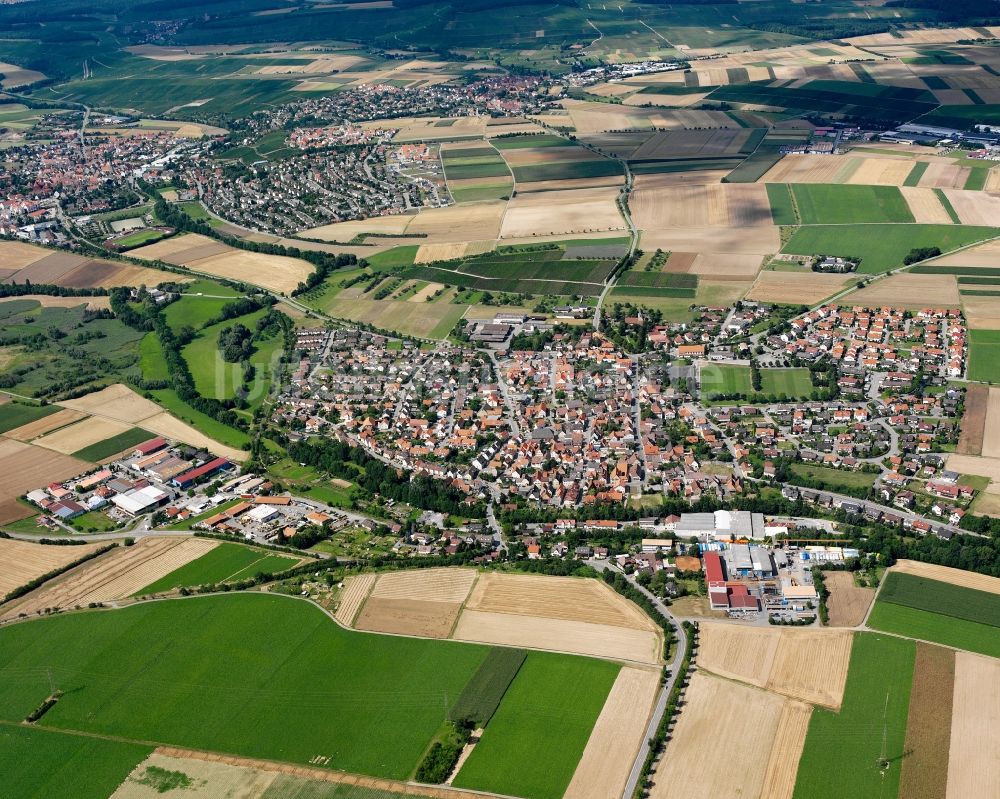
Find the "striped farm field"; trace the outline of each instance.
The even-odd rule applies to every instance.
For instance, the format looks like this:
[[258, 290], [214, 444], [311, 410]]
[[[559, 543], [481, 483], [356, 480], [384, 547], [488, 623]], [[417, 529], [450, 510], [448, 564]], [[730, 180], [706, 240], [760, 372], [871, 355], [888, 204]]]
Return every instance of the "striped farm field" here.
[[302, 562], [301, 558], [226, 542], [221, 543], [204, 540], [209, 546], [197, 558], [180, 566], [135, 592], [140, 595], [159, 593], [182, 587], [193, 587], [212, 583], [233, 582], [251, 577], [260, 572], [276, 573], [293, 567]]
[[65, 546], [45, 545], [12, 539], [0, 538], [0, 560], [3, 564], [0, 574], [0, 598], [17, 588], [45, 574], [61, 568], [84, 557], [103, 545], [98, 543], [75, 546]]

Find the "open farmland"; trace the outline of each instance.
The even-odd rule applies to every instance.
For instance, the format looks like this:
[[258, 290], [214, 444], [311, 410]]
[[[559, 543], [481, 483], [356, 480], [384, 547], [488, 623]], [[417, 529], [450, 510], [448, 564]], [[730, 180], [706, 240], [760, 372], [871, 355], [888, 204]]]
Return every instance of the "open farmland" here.
[[302, 562], [301, 558], [228, 542], [208, 542], [216, 545], [205, 548], [194, 558], [156, 580], [135, 591], [136, 596], [164, 592], [181, 587], [194, 587], [207, 584], [238, 581], [252, 577], [259, 572], [275, 573], [296, 566]]
[[965, 588], [1000, 595], [1000, 578], [993, 577], [965, 570], [912, 560], [904, 559], [896, 562], [892, 568], [892, 573], [908, 574]]
[[[43, 421], [48, 417], [58, 413], [59, 409], [50, 405], [40, 405], [24, 402], [12, 401], [5, 394], [0, 405], [0, 433], [4, 433], [9, 437], [21, 440], [27, 440], [55, 428], [48, 426], [52, 423]], [[58, 427], [70, 422], [60, 420], [54, 426]], [[37, 426], [41, 433], [31, 432]], [[83, 416], [78, 414], [71, 422]], [[22, 429], [27, 432], [22, 433]]]
[[24, 513], [10, 515], [16, 508], [16, 499], [26, 492], [47, 484], [83, 474], [92, 467], [89, 463], [73, 457], [10, 439], [0, 438], [0, 463], [4, 464], [0, 478], [0, 513], [10, 519], [24, 518]]
[[809, 183], [811, 184], [792, 184], [791, 188], [802, 224], [835, 224], [897, 222], [913, 222], [914, 218], [898, 188], [887, 186], [853, 186]]
[[359, 610], [367, 598], [377, 578], [376, 574], [362, 574], [349, 577], [346, 581], [335, 616], [338, 622], [346, 626], [352, 626]]
[[801, 272], [781, 272], [764, 270], [760, 272], [755, 282], [747, 295], [748, 299], [757, 301], [796, 305], [813, 305], [834, 294], [853, 281], [843, 275], [815, 273], [808, 270]]
[[785, 253], [808, 256], [818, 254], [862, 258], [858, 272], [872, 274], [884, 272], [902, 266], [904, 257], [914, 248], [937, 246], [945, 252], [992, 237], [997, 234], [993, 228], [950, 225], [886, 224], [859, 224], [855, 225], [812, 225], [800, 227], [782, 249]]
[[[1000, 330], [988, 329], [973, 329], [969, 331], [970, 344], [967, 372], [969, 379], [992, 383], [1000, 383], [1000, 336]], [[989, 302], [994, 313], [998, 313], [996, 309], [996, 301]], [[970, 323], [978, 319], [969, 312]], [[963, 303], [968, 307], [968, 302]]]
[[947, 773], [947, 799], [957, 799], [968, 796], [1000, 796], [1000, 660], [960, 652], [955, 655], [953, 714], [951, 720], [951, 737]]
[[[684, 695], [684, 706], [654, 775], [650, 799], [711, 799], [740, 796], [749, 799], [779, 798], [788, 795], [787, 780], [780, 777], [781, 772], [787, 773], [801, 751], [810, 710], [808, 706], [761, 690], [699, 672], [692, 676]], [[743, 741], [740, 747], [732, 747], [732, 740]]]
[[[997, 390], [997, 403], [991, 402], [992, 388], [978, 384], [971, 384], [967, 387], [965, 399], [965, 409], [961, 422], [961, 432], [956, 450], [956, 454], [977, 456], [982, 453], [988, 406], [997, 407], [994, 424], [1000, 433], [1000, 390]], [[992, 437], [1000, 452], [1000, 437], [995, 432]]]
[[128, 597], [156, 580], [204, 554], [218, 545], [216, 541], [197, 538], [143, 538], [131, 547], [119, 547], [100, 557], [90, 561], [7, 606], [0, 613], [0, 620], [38, 613], [46, 608], [68, 609], [94, 602], [104, 602]]
[[5, 799], [37, 799], [41, 797], [73, 797], [77, 799], [107, 799], [135, 766], [151, 752], [150, 746], [65, 733], [40, 727], [10, 723], [0, 726], [0, 773], [4, 774], [3, 786]]
[[[51, 432], [67, 426], [86, 418], [85, 414], [68, 409], [60, 409], [56, 406], [43, 406], [48, 413], [35, 421], [28, 423], [7, 431], [6, 437], [20, 441], [27, 442]], [[32, 407], [15, 405], [14, 408], [27, 407]]]
[[[456, 697], [488, 652], [485, 647], [356, 633], [341, 629], [316, 607], [288, 597], [244, 594], [145, 603], [110, 612], [74, 614], [13, 625], [0, 631], [0, 719], [20, 721], [50, 690], [44, 667], [50, 666], [66, 695], [44, 718], [43, 725], [68, 729], [307, 764], [320, 753], [330, 767], [398, 779], [407, 778], [447, 714], [448, 697]], [[551, 720], [542, 726], [555, 739]], [[98, 682], [90, 679], [95, 670], [102, 675]], [[300, 705], [309, 713], [289, 712]], [[556, 697], [541, 700], [551, 708]]]
[[564, 799], [602, 799], [620, 796], [625, 786], [629, 772], [640, 746], [659, 685], [659, 675], [655, 670], [623, 667], [613, 685], [571, 781], [564, 795]]
[[[53, 284], [66, 287], [89, 288], [106, 288], [118, 286], [154, 286], [162, 282], [175, 279], [175, 275], [160, 270], [136, 266], [128, 263], [103, 260], [68, 252], [48, 249], [18, 242], [0, 241], [0, 281], [7, 283]], [[88, 298], [77, 298], [77, 304], [87, 303]]]
[[905, 272], [881, 280], [875, 281], [858, 291], [852, 293], [845, 298], [845, 302], [871, 307], [892, 306], [902, 308], [924, 308], [931, 304], [937, 307], [959, 307], [961, 301], [955, 277], [950, 275], [934, 275]]
[[506, 239], [523, 237], [546, 236], [617, 230], [624, 230], [625, 224], [616, 204], [618, 190], [613, 187], [530, 193], [519, 195], [509, 202], [500, 231], [500, 237]]
[[[842, 706], [838, 713], [817, 707], [813, 712], [798, 769], [794, 795], [795, 799], [841, 799], [845, 796], [897, 796], [900, 775], [900, 762], [904, 754], [906, 727], [916, 645], [911, 641], [870, 633], [855, 633]], [[889, 766], [883, 771], [880, 767], [880, 760], [888, 760]]]
[[[547, 653], [531, 652], [519, 670], [480, 740], [454, 780], [454, 786], [519, 796], [528, 799], [560, 799], [567, 789], [620, 670], [620, 666], [608, 662]], [[552, 704], [547, 695], [557, 696], [568, 686], [573, 686], [573, 702], [560, 702], [557, 713], [559, 734], [553, 735], [552, 719], [541, 709]], [[545, 762], [544, 770], [535, 766]]]
[[901, 763], [899, 796], [925, 799], [946, 799], [953, 704], [956, 654], [951, 650], [918, 642], [916, 648], [905, 744], [907, 755]]
[[772, 628], [747, 628], [705, 621], [700, 627], [698, 665], [717, 675], [740, 681], [803, 701], [836, 709], [841, 704], [851, 651], [852, 634], [846, 631], [806, 630]]
[[107, 439], [116, 436], [129, 430], [129, 426], [123, 423], [106, 419], [90, 418], [70, 425], [52, 433], [43, 436], [35, 440], [34, 444], [66, 454], [71, 454]]
[[0, 560], [3, 564], [3, 568], [0, 572], [0, 599], [11, 591], [43, 575], [66, 566], [71, 563], [80, 559], [99, 548], [102, 544], [90, 544], [78, 546], [60, 546], [36, 544], [31, 542], [0, 538]]
[[641, 177], [630, 201], [630, 207], [638, 227], [644, 229], [667, 227], [772, 225], [772, 220], [765, 186], [757, 184], [713, 184], [644, 189]]

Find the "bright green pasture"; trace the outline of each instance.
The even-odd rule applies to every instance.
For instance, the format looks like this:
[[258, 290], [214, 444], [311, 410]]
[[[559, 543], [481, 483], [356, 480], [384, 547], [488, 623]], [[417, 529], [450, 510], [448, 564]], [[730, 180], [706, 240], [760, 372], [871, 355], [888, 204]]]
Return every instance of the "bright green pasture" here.
[[560, 799], [569, 784], [594, 725], [620, 669], [619, 665], [610, 662], [549, 653], [530, 652], [473, 752], [454, 781], [455, 786], [534, 799]]
[[195, 560], [175, 570], [137, 592], [137, 596], [168, 591], [174, 588], [189, 587], [242, 579], [253, 576], [258, 572], [277, 572], [293, 567], [298, 559], [232, 543], [224, 542]]
[[720, 365], [706, 364], [701, 371], [702, 393], [707, 396], [714, 394], [742, 394], [747, 395], [753, 392], [750, 367], [744, 366]]
[[49, 729], [0, 723], [0, 774], [4, 799], [48, 799], [52, 797], [72, 797], [76, 799], [107, 799], [124, 780], [134, 767], [151, 753], [153, 747], [68, 734]]
[[[849, 796], [891, 799], [897, 796], [902, 759], [906, 756], [904, 747], [915, 651], [914, 642], [878, 634], [855, 633], [842, 707], [836, 712], [817, 707], [813, 710], [803, 751], [798, 767], [794, 799], [842, 799]], [[888, 761], [888, 768], [882, 773], [879, 761]]]
[[[317, 607], [288, 597], [262, 594], [232, 594], [145, 603], [118, 610], [77, 613], [31, 621], [0, 630], [0, 720], [19, 722], [50, 693], [49, 674], [65, 695], [39, 722], [44, 726], [306, 764], [318, 757], [327, 758], [330, 768], [406, 780], [443, 722], [448, 710], [488, 652], [487, 646], [360, 633], [339, 628]], [[537, 676], [545, 690], [536, 689], [550, 711], [545, 728], [551, 741], [538, 752], [561, 751], [566, 686], [573, 685], [574, 706], [588, 705], [604, 686], [575, 679], [593, 668], [617, 668], [580, 658], [567, 659], [580, 662], [576, 670], [560, 670], [557, 664]], [[569, 735], [585, 742], [587, 733]]]
[[777, 395], [784, 394], [790, 397], [798, 397], [809, 396], [814, 389], [811, 380], [809, 370], [804, 368], [775, 368], [775, 369], [761, 369], [761, 393], [768, 395]]
[[1000, 383], [1000, 331], [992, 330], [970, 330], [970, 350], [968, 370], [968, 379], [996, 383]]
[[802, 224], [836, 224], [888, 222], [914, 222], [914, 218], [898, 187], [836, 184], [794, 184], [790, 187], [794, 196]]
[[800, 255], [826, 255], [862, 258], [859, 273], [880, 273], [903, 266], [903, 258], [914, 248], [939, 247], [943, 253], [997, 235], [995, 228], [957, 225], [891, 224], [860, 224], [856, 225], [815, 225], [800, 227], [784, 247], [782, 252]]

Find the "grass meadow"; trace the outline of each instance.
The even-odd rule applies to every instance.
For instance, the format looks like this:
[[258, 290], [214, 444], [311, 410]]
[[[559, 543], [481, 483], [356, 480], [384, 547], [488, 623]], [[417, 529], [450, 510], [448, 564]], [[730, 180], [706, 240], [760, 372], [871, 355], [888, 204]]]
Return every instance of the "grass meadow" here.
[[107, 799], [138, 763], [145, 759], [153, 750], [150, 746], [72, 735], [42, 728], [0, 723], [0, 771], [5, 799], [40, 799], [44, 797], [73, 797], [77, 799]]
[[811, 380], [809, 370], [804, 368], [761, 369], [761, 393], [768, 395], [777, 395], [784, 394], [790, 397], [802, 397], [809, 396], [814, 389]]
[[898, 187], [893, 186], [843, 185], [837, 184], [803, 184], [791, 184], [791, 190], [803, 224], [902, 223], [913, 223], [914, 218]]
[[[448, 710], [490, 650], [484, 646], [357, 633], [338, 627], [319, 608], [285, 597], [250, 593], [145, 603], [120, 610], [72, 614], [16, 625], [0, 631], [0, 719], [18, 723], [50, 693], [47, 668], [64, 696], [43, 718], [40, 725], [306, 764], [318, 757], [329, 759], [330, 768], [406, 780], [445, 719]], [[550, 708], [561, 699], [542, 673]]]
[[1000, 330], [981, 330], [970, 330], [970, 348], [968, 368], [968, 379], [1000, 384]]
[[845, 257], [861, 257], [859, 273], [877, 274], [903, 266], [903, 258], [914, 248], [938, 246], [943, 253], [997, 235], [994, 228], [973, 226], [918, 224], [871, 224], [843, 225], [829, 224], [825, 225], [811, 225], [798, 228], [783, 249], [784, 253], [800, 255], [829, 255]]
[[[813, 710], [803, 751], [798, 767], [793, 799], [841, 799], [846, 796], [891, 798], [897, 796], [904, 748], [915, 652], [915, 642], [871, 633], [855, 633], [842, 707], [838, 713], [817, 707]], [[883, 774], [879, 761], [889, 761]]]
[[73, 456], [87, 461], [96, 462], [131, 448], [143, 442], [155, 437], [151, 432], [137, 428], [132, 428], [117, 435], [91, 445], [73, 453]]
[[473, 752], [454, 780], [455, 786], [534, 799], [560, 799], [569, 784], [594, 725], [620, 669], [619, 665], [610, 662], [549, 653], [530, 652]]
[[910, 574], [890, 573], [880, 591], [879, 601], [917, 609], [1000, 628], [1000, 595], [959, 586]]
[[[163, 592], [180, 587], [193, 587], [205, 584], [239, 580], [254, 576], [257, 572], [273, 572], [282, 571], [296, 565], [299, 559], [232, 543], [224, 542], [195, 560], [188, 563], [135, 593], [141, 595]], [[212, 512], [220, 512], [219, 508]]]

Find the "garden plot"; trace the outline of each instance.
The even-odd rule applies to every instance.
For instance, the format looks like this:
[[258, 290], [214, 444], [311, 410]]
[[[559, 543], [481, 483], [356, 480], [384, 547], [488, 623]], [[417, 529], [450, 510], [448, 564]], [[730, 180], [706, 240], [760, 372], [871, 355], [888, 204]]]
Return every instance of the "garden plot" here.
[[46, 585], [0, 610], [0, 620], [15, 618], [22, 614], [32, 615], [46, 608], [72, 608], [94, 602], [104, 602], [126, 598], [184, 565], [200, 557], [218, 545], [217, 541], [199, 538], [143, 538], [131, 547], [120, 547], [73, 570], [57, 581]]
[[63, 409], [29, 423], [8, 431], [4, 435], [15, 440], [26, 442], [55, 430], [86, 418], [86, 414], [68, 409]]
[[0, 599], [14, 589], [26, 584], [35, 579], [54, 570], [64, 567], [98, 549], [102, 544], [89, 544], [78, 546], [66, 546], [44, 545], [26, 541], [0, 538], [0, 563], [4, 564], [0, 572]]
[[663, 757], [655, 771], [650, 799], [713, 799], [738, 796], [747, 799], [789, 796], [787, 774], [783, 780], [780, 772], [792, 771], [791, 765], [797, 763], [803, 747], [809, 714], [807, 706], [761, 690], [697, 672], [692, 677], [684, 697], [684, 705]]
[[1000, 660], [959, 651], [955, 657], [955, 675], [946, 799], [962, 799], [975, 796], [987, 797], [1000, 795]]
[[131, 429], [130, 425], [107, 419], [91, 418], [80, 421], [36, 439], [34, 443], [39, 446], [54, 450], [68, 455], [79, 451], [91, 445], [114, 437]]
[[[520, 237], [545, 236], [616, 230], [624, 230], [625, 224], [617, 206], [618, 189], [612, 187], [534, 193], [520, 195], [511, 200], [503, 219], [500, 235], [505, 239]], [[470, 240], [485, 236], [470, 236]]]
[[760, 272], [753, 286], [747, 295], [747, 299], [763, 302], [798, 305], [813, 305], [836, 293], [854, 281], [842, 275], [815, 273], [804, 268], [803, 272], [788, 272], [766, 271]]
[[875, 589], [855, 586], [853, 573], [844, 571], [832, 571], [825, 574], [825, 583], [830, 593], [827, 602], [829, 614], [829, 623], [831, 627], [856, 627], [863, 622], [875, 595]]
[[643, 739], [651, 709], [659, 687], [659, 674], [656, 670], [625, 667], [620, 671], [588, 741], [581, 760], [562, 799], [605, 799], [622, 796], [629, 773]]
[[959, 307], [961, 300], [955, 275], [916, 274], [911, 272], [894, 275], [871, 283], [859, 291], [850, 293], [846, 299], [852, 303], [872, 307], [888, 306], [925, 308], [930, 304], [936, 307]]
[[852, 633], [844, 631], [760, 628], [745, 628], [727, 624], [704, 622], [700, 630], [698, 663], [702, 667], [720, 676], [741, 681], [807, 702], [837, 709], [842, 700], [851, 651]]

